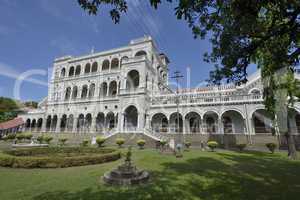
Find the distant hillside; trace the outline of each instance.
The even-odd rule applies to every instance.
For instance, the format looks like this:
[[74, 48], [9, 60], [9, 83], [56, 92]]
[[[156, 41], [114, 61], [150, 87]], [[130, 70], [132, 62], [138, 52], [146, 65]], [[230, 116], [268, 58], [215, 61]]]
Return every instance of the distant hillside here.
[[30, 109], [37, 108], [38, 103], [33, 101], [25, 102], [21, 102], [10, 98], [4, 97], [0, 97], [0, 122], [7, 121], [16, 117], [18, 113], [23, 112]]

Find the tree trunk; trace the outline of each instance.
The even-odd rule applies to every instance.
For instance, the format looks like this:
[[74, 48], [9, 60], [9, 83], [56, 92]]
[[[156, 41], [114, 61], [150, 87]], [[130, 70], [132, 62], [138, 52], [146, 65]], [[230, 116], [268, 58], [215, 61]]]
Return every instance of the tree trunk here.
[[293, 134], [292, 136], [290, 132], [287, 132], [285, 135], [287, 141], [288, 153], [288, 157], [293, 160], [296, 160], [297, 158], [297, 152], [294, 139]]

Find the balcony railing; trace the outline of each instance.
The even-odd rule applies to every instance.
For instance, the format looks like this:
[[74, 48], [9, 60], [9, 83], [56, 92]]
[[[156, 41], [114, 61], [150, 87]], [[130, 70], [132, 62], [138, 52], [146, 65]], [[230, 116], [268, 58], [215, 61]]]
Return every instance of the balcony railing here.
[[[254, 95], [242, 95], [222, 96], [207, 96], [187, 95], [179, 95], [179, 103], [182, 104], [203, 104], [224, 103], [240, 102], [255, 101], [262, 101], [264, 97], [260, 94], [256, 94]], [[172, 96], [168, 95], [166, 96], [162, 96], [152, 97], [151, 99], [152, 105], [177, 104], [176, 103], [177, 96], [173, 95]]]

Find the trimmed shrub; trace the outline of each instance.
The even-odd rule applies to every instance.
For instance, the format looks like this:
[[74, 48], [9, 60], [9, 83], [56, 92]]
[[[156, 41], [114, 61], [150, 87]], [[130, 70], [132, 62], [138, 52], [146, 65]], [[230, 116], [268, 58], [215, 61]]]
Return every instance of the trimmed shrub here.
[[16, 134], [9, 134], [4, 136], [3, 135], [2, 140], [6, 141], [9, 140], [14, 140], [16, 138]]
[[81, 143], [82, 148], [83, 147], [87, 147], [90, 142], [90, 140], [86, 139], [84, 139]]
[[208, 147], [212, 150], [210, 151], [214, 151], [215, 148], [217, 148], [218, 144], [216, 141], [208, 141], [207, 143]]
[[59, 138], [58, 140], [60, 145], [63, 146], [64, 146], [68, 139], [66, 138]]
[[267, 143], [266, 146], [272, 154], [273, 154], [277, 146], [275, 143]]
[[16, 140], [17, 138], [18, 142], [20, 142], [25, 139], [25, 134], [21, 133], [20, 133], [16, 135]]
[[33, 134], [29, 133], [25, 133], [24, 135], [24, 139], [29, 140], [31, 140], [33, 136]]
[[121, 146], [125, 143], [125, 139], [123, 138], [118, 138], [116, 139], [116, 143], [121, 149]]
[[189, 149], [191, 145], [191, 142], [187, 141], [185, 141], [184, 144], [187, 149]]
[[44, 142], [44, 137], [45, 136], [41, 135], [39, 136], [38, 136], [36, 140], [41, 144]]
[[240, 150], [238, 151], [242, 151], [246, 148], [247, 144], [243, 143], [239, 144], [236, 144], [236, 147]]
[[53, 137], [49, 136], [44, 136], [43, 138], [43, 142], [44, 140], [47, 144], [51, 144], [50, 143], [53, 139]]
[[163, 140], [161, 142], [160, 140], [160, 144], [163, 148], [167, 143], [167, 141]]
[[137, 145], [138, 145], [140, 149], [143, 149], [146, 143], [146, 141], [142, 139], [141, 139], [137, 141]]
[[98, 143], [98, 147], [102, 147], [102, 146], [106, 140], [104, 137], [97, 137], [96, 140], [97, 145]]
[[[23, 157], [0, 153], [0, 166], [6, 167], [19, 168], [58, 168], [76, 166], [81, 166], [86, 165], [97, 164], [116, 160], [120, 158], [120, 153], [113, 150], [111, 152], [103, 154], [96, 153], [92, 154], [85, 154], [74, 156], [70, 156], [67, 154], [64, 156], [50, 156], [44, 155], [35, 157], [27, 156]], [[38, 148], [37, 152], [38, 151], [59, 151], [58, 148]], [[68, 148], [68, 151], [72, 149], [78, 150], [81, 148]], [[82, 148], [85, 149], [94, 149], [93, 151], [97, 150], [96, 148]], [[27, 148], [28, 153], [30, 151]], [[60, 148], [65, 150], [65, 148]]]

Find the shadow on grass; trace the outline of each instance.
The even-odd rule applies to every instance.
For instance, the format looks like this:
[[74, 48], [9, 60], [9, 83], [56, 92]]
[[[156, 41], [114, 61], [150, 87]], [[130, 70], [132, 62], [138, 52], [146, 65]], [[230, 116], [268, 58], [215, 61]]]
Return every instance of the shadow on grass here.
[[163, 170], [159, 171], [152, 171], [152, 180], [149, 184], [137, 187], [128, 188], [122, 187], [110, 187], [99, 184], [98, 188], [86, 188], [80, 191], [72, 193], [65, 191], [47, 192], [37, 196], [33, 199], [38, 200], [56, 199], [54, 200], [90, 200], [107, 199], [111, 200], [118, 199], [135, 199], [140, 200], [144, 199], [171, 200], [212, 199], [218, 199], [222, 200], [227, 199], [247, 199], [251, 200], [264, 199], [298, 199], [300, 194], [300, 162], [294, 162], [274, 156], [263, 153], [248, 152], [243, 154], [221, 152], [217, 153], [212, 153], [212, 157], [199, 157], [179, 162], [162, 162]]

